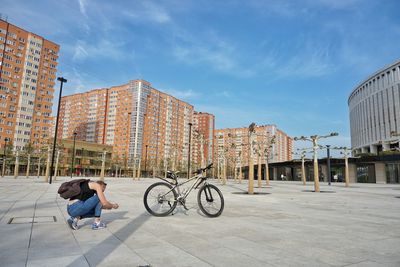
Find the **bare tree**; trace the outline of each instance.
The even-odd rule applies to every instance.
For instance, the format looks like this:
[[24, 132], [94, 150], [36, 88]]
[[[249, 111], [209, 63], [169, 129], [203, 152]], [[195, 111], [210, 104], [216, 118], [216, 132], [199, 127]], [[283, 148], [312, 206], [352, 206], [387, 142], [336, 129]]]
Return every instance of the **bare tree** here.
[[248, 128], [248, 164], [249, 172], [248, 170], [249, 175], [248, 180], [248, 194], [254, 194], [254, 173], [253, 154], [254, 141], [255, 133], [255, 129], [256, 125], [255, 123], [251, 123]]

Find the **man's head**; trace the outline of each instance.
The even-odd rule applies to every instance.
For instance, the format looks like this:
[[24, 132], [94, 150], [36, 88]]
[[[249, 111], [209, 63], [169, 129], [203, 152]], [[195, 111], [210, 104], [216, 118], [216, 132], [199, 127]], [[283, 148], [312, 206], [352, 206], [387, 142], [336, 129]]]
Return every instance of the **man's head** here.
[[107, 184], [103, 181], [99, 180], [95, 182], [102, 186], [102, 191], [104, 192], [106, 188]]

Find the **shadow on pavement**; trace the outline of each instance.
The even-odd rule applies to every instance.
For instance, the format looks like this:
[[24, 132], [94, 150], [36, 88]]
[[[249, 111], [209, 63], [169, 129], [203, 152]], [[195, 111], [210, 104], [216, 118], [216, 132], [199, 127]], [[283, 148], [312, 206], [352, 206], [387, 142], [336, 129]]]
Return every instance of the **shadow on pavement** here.
[[[322, 190], [318, 193], [337, 193], [334, 191], [326, 191]], [[315, 190], [302, 190], [302, 192], [314, 192], [315, 194]]]
[[[87, 263], [91, 266], [95, 266], [99, 265], [102, 261], [116, 249], [120, 246], [120, 243], [112, 242], [115, 238], [119, 239], [122, 243], [126, 240], [150, 218], [150, 216], [146, 211], [134, 219], [132, 220], [126, 225], [115, 233], [111, 233], [111, 236], [110, 236], [100, 243], [93, 247], [83, 255], [86, 257], [88, 255], [96, 255], [93, 261], [93, 257], [91, 257], [91, 261]], [[82, 262], [78, 259], [68, 265], [70, 267], [76, 266]], [[98, 252], [101, 251], [101, 253]]]
[[[114, 221], [118, 220], [129, 219], [129, 217], [124, 216], [128, 213], [125, 211], [119, 211], [117, 212], [108, 213], [103, 215], [102, 216], [102, 217], [104, 221], [107, 225]], [[86, 218], [81, 220], [80, 223], [81, 225], [79, 226], [80, 228], [84, 226], [91, 225], [92, 225], [93, 221], [93, 217], [89, 218]], [[84, 221], [84, 222], [81, 221], [85, 220]]]
[[264, 192], [254, 192], [253, 194], [249, 194], [246, 190], [245, 192], [232, 192], [232, 194], [245, 195], [268, 195], [272, 193]]

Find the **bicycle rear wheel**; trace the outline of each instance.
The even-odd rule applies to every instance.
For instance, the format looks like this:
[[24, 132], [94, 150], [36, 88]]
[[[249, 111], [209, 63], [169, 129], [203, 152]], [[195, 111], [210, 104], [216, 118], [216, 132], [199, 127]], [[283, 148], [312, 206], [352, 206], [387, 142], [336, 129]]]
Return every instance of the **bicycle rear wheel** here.
[[198, 193], [197, 199], [200, 210], [207, 216], [210, 217], [216, 217], [220, 216], [224, 208], [224, 199], [222, 194], [220, 190], [215, 186], [211, 184], [206, 184], [201, 187]]
[[177, 204], [176, 200], [177, 196], [176, 192], [170, 184], [163, 182], [158, 182], [151, 185], [146, 191], [143, 199], [146, 210], [151, 214], [158, 217], [166, 216], [172, 212], [175, 208]]

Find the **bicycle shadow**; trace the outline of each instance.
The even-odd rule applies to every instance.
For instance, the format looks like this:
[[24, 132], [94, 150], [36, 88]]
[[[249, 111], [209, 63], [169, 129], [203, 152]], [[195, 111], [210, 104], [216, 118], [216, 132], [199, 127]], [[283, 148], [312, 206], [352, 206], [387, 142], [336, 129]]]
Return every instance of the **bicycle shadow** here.
[[188, 216], [190, 215], [190, 212], [195, 210], [196, 213], [201, 216], [206, 218], [210, 218], [204, 214], [200, 209], [197, 204], [194, 204], [190, 206], [186, 205], [188, 209], [187, 211], [183, 206], [177, 206], [175, 209], [169, 216], [173, 216], [178, 214], [178, 216], [182, 214]]

